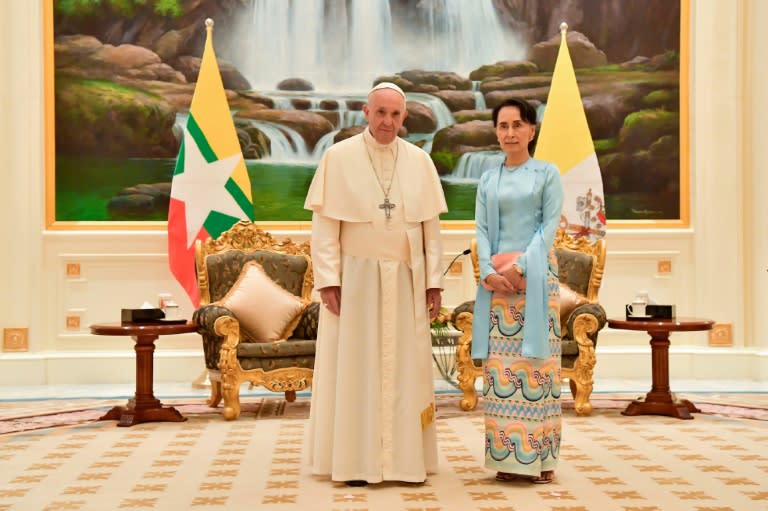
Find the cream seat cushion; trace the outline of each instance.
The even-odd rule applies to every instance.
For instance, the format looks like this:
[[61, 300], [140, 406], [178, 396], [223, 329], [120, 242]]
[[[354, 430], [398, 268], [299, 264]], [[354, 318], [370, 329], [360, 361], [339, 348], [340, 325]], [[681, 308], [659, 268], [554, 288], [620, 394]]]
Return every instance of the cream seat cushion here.
[[244, 265], [237, 280], [227, 294], [217, 304], [227, 308], [232, 311], [248, 337], [257, 342], [266, 342], [287, 339], [296, 327], [303, 311], [307, 307], [308, 302], [284, 289], [268, 276], [261, 265], [253, 260]]

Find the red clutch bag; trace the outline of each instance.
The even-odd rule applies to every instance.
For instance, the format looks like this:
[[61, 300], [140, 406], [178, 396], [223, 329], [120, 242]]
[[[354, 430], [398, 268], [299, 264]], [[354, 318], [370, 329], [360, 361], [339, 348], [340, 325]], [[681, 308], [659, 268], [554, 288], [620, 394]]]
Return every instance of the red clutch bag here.
[[[514, 277], [511, 272], [517, 273], [513, 266], [522, 252], [508, 252], [506, 253], [502, 253], [496, 254], [491, 257], [491, 262], [495, 271], [506, 278], [511, 281]], [[524, 290], [526, 286], [526, 282], [523, 277], [520, 284], [519, 289]]]

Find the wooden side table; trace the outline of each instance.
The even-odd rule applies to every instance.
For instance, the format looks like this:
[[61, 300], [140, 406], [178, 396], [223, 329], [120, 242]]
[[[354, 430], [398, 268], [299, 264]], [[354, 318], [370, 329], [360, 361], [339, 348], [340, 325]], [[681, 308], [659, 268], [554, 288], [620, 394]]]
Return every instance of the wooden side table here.
[[682, 419], [694, 419], [690, 412], [701, 412], [690, 400], [678, 399], [670, 390], [669, 381], [669, 349], [670, 343], [669, 336], [671, 331], [701, 331], [713, 329], [714, 321], [706, 319], [688, 318], [629, 320], [621, 318], [608, 318], [608, 326], [615, 329], [646, 331], [651, 337], [650, 343], [652, 352], [652, 387], [645, 397], [632, 401], [621, 414], [629, 416], [652, 414], [670, 416]]
[[115, 406], [98, 420], [118, 420], [118, 426], [126, 427], [145, 422], [159, 421], [176, 422], [187, 421], [175, 408], [163, 406], [153, 393], [153, 356], [155, 349], [155, 342], [160, 335], [191, 333], [196, 331], [196, 326], [192, 323], [175, 324], [171, 323], [151, 323], [141, 324], [114, 323], [110, 324], [95, 324], [90, 326], [91, 333], [97, 335], [130, 336], [135, 340], [136, 363], [136, 389], [134, 397], [129, 400], [126, 406]]

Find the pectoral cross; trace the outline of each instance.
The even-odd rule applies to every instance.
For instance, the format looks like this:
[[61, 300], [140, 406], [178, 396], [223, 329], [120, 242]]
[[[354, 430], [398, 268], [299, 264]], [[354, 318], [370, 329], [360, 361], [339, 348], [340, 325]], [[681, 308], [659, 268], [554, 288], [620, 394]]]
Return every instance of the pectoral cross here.
[[397, 204], [390, 202], [389, 198], [385, 196], [384, 202], [378, 206], [380, 210], [381, 209], [385, 210], [385, 214], [388, 221], [391, 217], [391, 209], [395, 208]]

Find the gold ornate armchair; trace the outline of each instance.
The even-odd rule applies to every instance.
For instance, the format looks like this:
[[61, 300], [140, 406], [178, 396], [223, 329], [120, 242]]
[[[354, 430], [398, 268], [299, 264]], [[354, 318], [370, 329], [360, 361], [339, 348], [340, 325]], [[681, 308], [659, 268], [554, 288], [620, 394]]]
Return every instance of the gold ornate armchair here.
[[[604, 239], [593, 242], [585, 238], [574, 238], [561, 229], [556, 234], [554, 245], [559, 267], [559, 281], [566, 286], [561, 286], [562, 377], [568, 379], [578, 415], [589, 415], [593, 409], [590, 400], [593, 387], [593, 371], [596, 363], [595, 350], [599, 330], [606, 325], [605, 311], [598, 301], [598, 294], [604, 271], [606, 249]], [[478, 398], [475, 388], [475, 380], [482, 375], [482, 361], [471, 359], [472, 328], [474, 300], [455, 307], [453, 316], [456, 326], [463, 332], [457, 343], [456, 352], [459, 386], [463, 393], [460, 405], [465, 411], [476, 408]], [[474, 239], [471, 246], [475, 281], [479, 282], [479, 266]], [[567, 296], [562, 292], [568, 290]]]
[[[290, 240], [278, 241], [251, 222], [240, 221], [218, 238], [195, 242], [195, 259], [201, 302], [193, 317], [203, 340], [206, 367], [211, 381], [211, 395], [207, 403], [214, 408], [224, 399], [223, 416], [230, 421], [240, 415], [240, 386], [244, 382], [263, 386], [274, 392], [284, 392], [287, 401], [294, 401], [297, 391], [310, 387], [312, 380], [318, 319], [318, 304], [310, 302], [313, 280], [309, 243], [297, 244]], [[264, 311], [274, 306], [274, 296], [295, 304], [295, 308], [288, 312], [292, 317], [289, 328], [280, 328], [286, 338], [260, 337], [247, 327], [257, 322], [270, 323], [274, 318], [264, 317]], [[231, 299], [233, 290], [241, 292], [244, 273], [253, 269], [256, 264], [261, 280], [247, 288], [251, 295], [241, 293], [237, 309]], [[262, 318], [251, 315], [260, 311]]]

